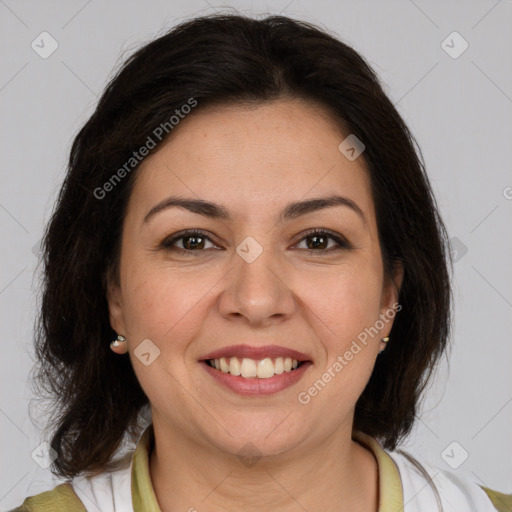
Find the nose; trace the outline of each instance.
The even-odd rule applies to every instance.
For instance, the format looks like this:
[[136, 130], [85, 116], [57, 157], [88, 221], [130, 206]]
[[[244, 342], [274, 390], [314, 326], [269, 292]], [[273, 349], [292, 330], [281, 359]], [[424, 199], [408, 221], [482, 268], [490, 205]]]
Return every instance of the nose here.
[[286, 276], [281, 264], [273, 251], [265, 248], [257, 259], [251, 262], [246, 261], [238, 253], [234, 255], [234, 268], [226, 275], [225, 286], [219, 300], [219, 310], [221, 315], [228, 319], [243, 318], [245, 322], [254, 326], [263, 326], [279, 323], [290, 317], [295, 312], [296, 304], [292, 291], [286, 281]]

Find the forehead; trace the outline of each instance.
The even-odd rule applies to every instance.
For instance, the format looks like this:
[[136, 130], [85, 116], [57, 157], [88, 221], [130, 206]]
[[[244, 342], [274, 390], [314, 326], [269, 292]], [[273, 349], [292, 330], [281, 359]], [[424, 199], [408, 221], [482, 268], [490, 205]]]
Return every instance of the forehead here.
[[347, 136], [338, 122], [322, 107], [295, 98], [255, 105], [234, 105], [200, 108], [183, 119], [160, 148], [140, 165], [132, 197], [133, 207], [146, 209], [171, 194], [204, 199], [228, 204], [241, 215], [252, 215], [255, 211], [263, 213], [290, 201], [332, 194], [342, 194], [358, 202], [359, 206], [371, 216], [374, 212], [367, 166], [361, 156], [352, 162], [337, 148]]

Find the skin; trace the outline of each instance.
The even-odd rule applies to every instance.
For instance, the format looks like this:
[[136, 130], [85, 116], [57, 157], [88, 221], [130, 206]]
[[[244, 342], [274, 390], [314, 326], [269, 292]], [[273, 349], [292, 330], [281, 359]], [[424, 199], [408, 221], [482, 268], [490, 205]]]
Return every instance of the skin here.
[[[165, 512], [194, 509], [201, 511], [261, 510], [300, 511], [378, 511], [378, 467], [372, 452], [351, 439], [355, 404], [371, 375], [382, 341], [391, 331], [392, 319], [306, 406], [296, 398], [322, 376], [361, 333], [397, 302], [403, 271], [398, 268], [393, 280], [385, 278], [368, 173], [362, 156], [350, 162], [337, 148], [345, 136], [323, 108], [295, 99], [284, 99], [255, 106], [229, 106], [197, 110], [180, 122], [164, 145], [141, 164], [124, 221], [118, 286], [111, 280], [108, 293], [111, 326], [128, 341], [115, 351], [128, 351], [135, 373], [151, 403], [156, 446], [150, 457], [150, 475], [160, 507]], [[256, 346], [276, 344], [306, 352], [314, 362], [298, 383], [273, 395], [244, 397], [225, 388], [205, 372], [198, 359], [215, 349], [242, 343]], [[171, 194], [218, 203], [229, 209], [232, 220], [212, 219], [176, 206], [164, 209], [144, 223], [144, 217], [153, 207]], [[279, 221], [279, 213], [291, 202], [338, 194], [355, 201], [365, 216], [364, 220], [346, 205], [323, 208], [291, 220]], [[201, 229], [209, 238], [200, 249], [178, 253], [190, 239], [181, 239], [165, 249], [160, 244], [184, 229]], [[311, 228], [324, 228], [346, 238], [352, 247], [335, 249], [338, 243], [328, 237], [322, 246], [309, 251], [304, 232]], [[248, 264], [235, 250], [248, 235], [255, 239], [264, 250], [256, 260]], [[159, 348], [161, 354], [147, 367], [134, 354], [135, 349], [146, 338]], [[243, 447], [243, 453], [260, 457], [250, 468], [237, 455]]]

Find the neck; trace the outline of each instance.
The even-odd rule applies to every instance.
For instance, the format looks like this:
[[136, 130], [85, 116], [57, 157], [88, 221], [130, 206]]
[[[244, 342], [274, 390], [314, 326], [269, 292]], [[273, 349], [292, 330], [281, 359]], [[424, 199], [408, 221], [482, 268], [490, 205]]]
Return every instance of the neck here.
[[377, 462], [371, 451], [351, 439], [351, 431], [342, 428], [319, 445], [298, 448], [282, 454], [242, 459], [236, 455], [219, 452], [218, 448], [201, 446], [191, 438], [173, 431], [162, 431], [155, 427], [155, 449], [150, 453], [149, 466], [152, 484], [162, 512], [173, 512], [177, 510], [219, 512], [237, 511], [243, 508], [244, 512], [258, 512], [264, 509], [273, 509], [285, 512], [303, 510], [310, 512], [333, 510], [340, 512], [366, 511], [378, 512], [378, 469]]

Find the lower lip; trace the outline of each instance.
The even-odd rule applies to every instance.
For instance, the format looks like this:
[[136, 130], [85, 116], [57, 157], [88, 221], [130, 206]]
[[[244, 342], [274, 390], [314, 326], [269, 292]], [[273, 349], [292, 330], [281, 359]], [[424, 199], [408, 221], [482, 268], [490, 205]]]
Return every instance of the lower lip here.
[[268, 378], [262, 379], [257, 377], [251, 378], [244, 378], [240, 376], [235, 376], [213, 368], [203, 361], [201, 365], [214, 379], [236, 393], [247, 396], [267, 395], [271, 395], [291, 386], [299, 381], [312, 363], [310, 362], [305, 362], [295, 370], [287, 372]]

